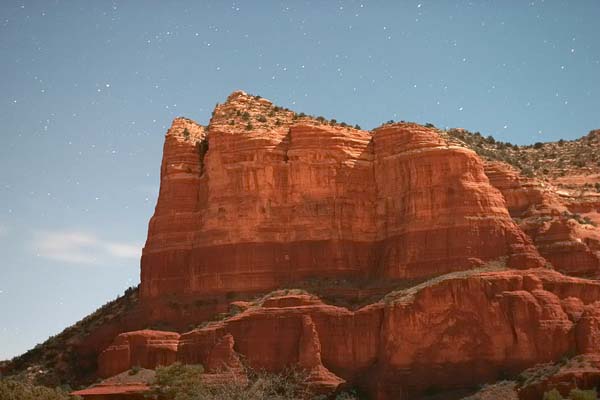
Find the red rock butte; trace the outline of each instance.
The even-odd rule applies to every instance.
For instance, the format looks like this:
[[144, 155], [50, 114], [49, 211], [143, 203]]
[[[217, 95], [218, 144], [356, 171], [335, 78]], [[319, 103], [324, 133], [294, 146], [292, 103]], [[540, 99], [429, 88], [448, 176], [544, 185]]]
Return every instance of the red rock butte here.
[[[508, 163], [483, 161], [475, 152], [443, 131], [411, 123], [388, 123], [370, 132], [279, 108], [267, 100], [237, 90], [216, 107], [206, 128], [186, 118], [175, 119], [165, 138], [159, 195], [141, 260], [140, 303], [93, 330], [75, 346], [82, 359], [97, 358], [97, 376], [115, 377], [134, 366], [151, 369], [176, 362], [205, 365], [207, 383], [247, 380], [242, 360], [250, 367], [276, 371], [295, 365], [308, 371], [308, 383], [316, 393], [328, 394], [347, 386], [356, 386], [377, 400], [416, 398], [432, 389], [449, 390], [490, 382], [544, 362], [555, 362], [567, 354], [579, 354], [589, 362], [584, 380], [574, 368], [564, 368], [552, 378], [518, 390], [521, 399], [532, 399], [550, 387], [589, 382], [590, 373], [600, 381], [600, 283], [597, 279], [600, 269], [599, 197], [587, 196], [584, 202], [563, 196], [553, 185], [525, 177]], [[583, 223], [569, 216], [577, 209], [588, 213], [591, 223]], [[116, 385], [110, 379], [88, 393], [105, 392]], [[145, 329], [160, 324], [161, 330]]]
[[[502, 194], [489, 183], [483, 163], [475, 153], [467, 148], [451, 145], [434, 130], [414, 124], [402, 123], [385, 125], [372, 132], [320, 123], [312, 118], [295, 118], [293, 112], [274, 109], [270, 102], [235, 91], [225, 103], [216, 107], [209, 126], [205, 128], [183, 118], [175, 120], [166, 137], [161, 173], [160, 194], [142, 257], [141, 294], [144, 299], [172, 295], [209, 295], [236, 292], [264, 292], [308, 278], [354, 278], [368, 280], [420, 279], [483, 265], [486, 261], [508, 256], [510, 264], [523, 268], [542, 266], [543, 262], [532, 242], [511, 219]], [[244, 118], [252, 121], [250, 130]]]

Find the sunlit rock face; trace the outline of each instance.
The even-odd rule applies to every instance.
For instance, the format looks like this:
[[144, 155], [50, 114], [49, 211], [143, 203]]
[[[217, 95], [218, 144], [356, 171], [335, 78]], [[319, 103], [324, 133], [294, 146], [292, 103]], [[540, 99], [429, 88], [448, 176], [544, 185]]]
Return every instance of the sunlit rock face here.
[[[503, 162], [482, 161], [476, 153], [450, 138], [445, 132], [411, 123], [388, 123], [370, 132], [293, 113], [254, 96], [235, 91], [224, 104], [218, 105], [207, 128], [185, 118], [175, 119], [165, 138], [159, 197], [142, 257], [140, 304], [121, 320], [97, 330], [83, 343], [91, 353], [100, 350], [97, 374], [110, 377], [139, 364], [150, 369], [176, 362], [205, 365], [207, 384], [250, 380], [245, 367], [275, 372], [298, 366], [307, 373], [306, 384], [316, 393], [328, 395], [346, 386], [358, 388], [378, 400], [412, 399], [435, 390], [463, 389], [517, 374], [527, 368], [577, 354], [588, 362], [584, 371], [571, 363], [542, 380], [516, 385], [514, 395], [528, 400], [553, 387], [585, 386], [600, 379], [600, 282], [567, 275], [599, 276], [600, 232], [595, 224], [598, 208], [594, 195], [575, 199], [562, 193], [550, 182], [526, 177]], [[166, 330], [137, 330], [157, 323]], [[590, 218], [591, 224], [573, 214], [577, 211]]]
[[183, 295], [263, 291], [311, 277], [349, 277], [361, 279], [416, 279], [479, 266], [488, 260], [504, 256], [522, 267], [539, 266], [543, 263], [531, 242], [512, 221], [501, 193], [490, 185], [481, 160], [470, 150], [448, 144], [435, 130], [408, 123], [389, 124], [370, 132], [343, 126], [328, 124], [275, 107], [267, 100], [236, 92], [214, 110], [210, 125], [204, 128], [186, 119], [176, 119], [166, 136], [161, 174], [161, 189], [155, 213], [152, 218], [142, 260], [142, 297], [151, 298], [168, 294]]
[[485, 169], [492, 185], [499, 189], [506, 200], [507, 206], [512, 216], [518, 219], [520, 228], [532, 239], [540, 254], [556, 269], [569, 275], [595, 277], [600, 276], [600, 230], [595, 219], [600, 208], [600, 201], [596, 201], [597, 197], [587, 194], [581, 198], [575, 198], [556, 189], [552, 184], [523, 176], [514, 168], [502, 162], [486, 162]]

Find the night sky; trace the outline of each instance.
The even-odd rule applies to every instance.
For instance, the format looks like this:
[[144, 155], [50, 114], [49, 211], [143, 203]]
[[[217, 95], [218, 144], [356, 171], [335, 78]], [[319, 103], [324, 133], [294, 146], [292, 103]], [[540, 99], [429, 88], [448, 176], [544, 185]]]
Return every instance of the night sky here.
[[433, 123], [440, 127], [462, 127], [517, 144], [581, 137], [600, 125], [600, 1], [581, 1], [273, 1], [249, 2], [200, 1], [4, 1], [0, 3], [0, 236], [0, 360], [19, 354], [76, 321], [139, 282], [139, 256], [157, 197], [163, 136], [174, 116], [186, 116], [205, 125], [215, 104], [238, 88], [267, 98], [282, 106], [371, 129], [390, 119]]

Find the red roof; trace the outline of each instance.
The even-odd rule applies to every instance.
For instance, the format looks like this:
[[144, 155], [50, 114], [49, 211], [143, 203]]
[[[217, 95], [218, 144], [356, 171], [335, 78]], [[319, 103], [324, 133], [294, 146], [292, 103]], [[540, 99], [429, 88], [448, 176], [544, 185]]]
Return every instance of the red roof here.
[[73, 395], [85, 396], [86, 395], [97, 395], [120, 394], [134, 394], [141, 393], [145, 392], [149, 390], [149, 386], [144, 384], [130, 384], [128, 385], [100, 385], [94, 386], [81, 390], [70, 393]]

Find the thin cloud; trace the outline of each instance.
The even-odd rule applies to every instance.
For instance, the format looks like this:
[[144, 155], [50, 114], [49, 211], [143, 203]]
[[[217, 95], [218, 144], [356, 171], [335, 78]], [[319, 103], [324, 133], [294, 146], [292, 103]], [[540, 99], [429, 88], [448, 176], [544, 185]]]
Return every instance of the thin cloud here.
[[117, 259], [138, 259], [141, 254], [141, 244], [125, 242], [117, 242], [104, 240], [91, 233], [76, 231], [42, 231], [35, 234], [33, 244], [38, 256], [57, 261], [76, 264], [96, 264]]
[[106, 249], [109, 253], [115, 257], [124, 258], [133, 258], [135, 259], [140, 257], [141, 253], [141, 245], [137, 244], [115, 243], [106, 243]]

